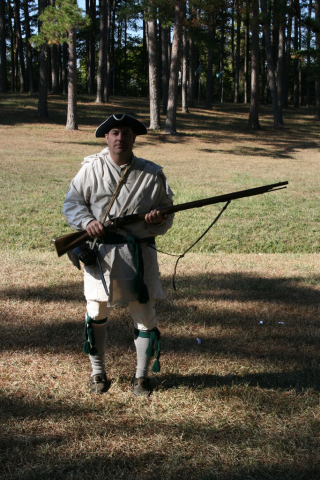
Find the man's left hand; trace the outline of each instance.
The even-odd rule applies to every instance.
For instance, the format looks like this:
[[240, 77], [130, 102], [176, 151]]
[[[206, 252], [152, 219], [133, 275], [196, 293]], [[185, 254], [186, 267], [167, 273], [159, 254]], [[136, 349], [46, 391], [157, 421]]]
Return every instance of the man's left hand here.
[[145, 219], [146, 223], [151, 224], [159, 224], [165, 221], [168, 217], [168, 215], [163, 215], [160, 211], [156, 210], [152, 210], [147, 214], [145, 215]]

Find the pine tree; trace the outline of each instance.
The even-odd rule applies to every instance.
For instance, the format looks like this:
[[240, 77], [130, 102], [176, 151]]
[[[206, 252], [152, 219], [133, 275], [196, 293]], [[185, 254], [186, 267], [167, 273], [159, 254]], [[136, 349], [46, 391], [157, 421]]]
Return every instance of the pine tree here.
[[48, 6], [44, 11], [39, 18], [43, 22], [38, 36], [31, 37], [32, 43], [37, 46], [44, 45], [57, 45], [66, 42], [69, 44], [69, 68], [68, 91], [68, 105], [66, 129], [73, 130], [78, 129], [77, 122], [77, 66], [76, 43], [76, 33], [78, 29], [88, 27], [91, 21], [88, 16], [82, 17], [82, 11], [77, 5], [76, 0], [57, 0], [54, 6]]
[[26, 50], [27, 72], [27, 83], [28, 91], [33, 94], [34, 90], [33, 71], [32, 58], [31, 43], [30, 45], [29, 39], [31, 35], [30, 30], [30, 24], [29, 9], [28, 0], [24, 0], [23, 2], [24, 10], [24, 21], [26, 40], [26, 44], [25, 46]]
[[176, 134], [176, 116], [178, 93], [178, 78], [179, 74], [180, 52], [183, 17], [185, 9], [185, 1], [180, 0], [176, 2], [175, 11], [175, 21], [173, 33], [172, 52], [171, 58], [170, 73], [169, 88], [168, 103], [165, 127], [165, 133], [170, 134]]
[[319, 55], [320, 47], [320, 0], [315, 0], [315, 16], [316, 28], [315, 27], [316, 34], [316, 39], [315, 37], [316, 45], [316, 50], [317, 54], [316, 57], [317, 73], [317, 77], [315, 83], [315, 89], [316, 109], [315, 118], [316, 120], [320, 120], [320, 53]]
[[158, 86], [157, 63], [157, 45], [156, 24], [156, 20], [155, 11], [152, 4], [149, 8], [148, 31], [148, 47], [149, 69], [149, 87], [150, 109], [150, 129], [156, 130], [160, 130], [160, 111], [159, 98], [160, 98]]
[[258, 110], [259, 92], [259, 0], [252, 0], [252, 42], [251, 65], [251, 97], [250, 104], [249, 127], [255, 129], [260, 129]]
[[5, 0], [0, 0], [0, 92], [3, 93], [7, 91], [7, 87], [6, 58], [6, 42], [5, 19]]
[[278, 95], [276, 83], [274, 62], [273, 57], [273, 52], [271, 40], [270, 25], [270, 19], [267, 10], [267, 4], [266, 0], [261, 0], [261, 9], [263, 17], [263, 26], [265, 37], [266, 52], [267, 56], [268, 78], [270, 91], [271, 95], [273, 112], [274, 120], [274, 127], [280, 127], [284, 125], [282, 118], [282, 110], [281, 106], [278, 101]]
[[[48, 118], [47, 91], [47, 46], [45, 42], [40, 45], [39, 60], [39, 89], [38, 112], [38, 116], [41, 118]], [[46, 0], [38, 0], [38, 8], [39, 12], [38, 25], [38, 30], [40, 34], [42, 27], [42, 22], [40, 19], [41, 15], [44, 11], [46, 3]], [[32, 38], [30, 38], [30, 42], [32, 42]]]
[[21, 29], [20, 14], [20, 4], [19, 0], [14, 0], [14, 19], [15, 29], [17, 44], [17, 52], [19, 60], [19, 66], [20, 88], [20, 92], [26, 92], [26, 75], [25, 70], [24, 55], [22, 37]]

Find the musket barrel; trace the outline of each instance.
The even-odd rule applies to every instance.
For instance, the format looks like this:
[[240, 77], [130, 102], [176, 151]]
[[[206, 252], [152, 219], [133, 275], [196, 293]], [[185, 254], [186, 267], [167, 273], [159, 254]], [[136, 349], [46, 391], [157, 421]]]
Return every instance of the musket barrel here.
[[[277, 183], [231, 193], [208, 198], [167, 207], [167, 206], [157, 208], [157, 210], [162, 212], [164, 215], [186, 210], [214, 204], [257, 195], [278, 190], [288, 185], [288, 181], [287, 181]], [[89, 234], [85, 231], [76, 232], [53, 239], [56, 250], [59, 257], [90, 239]], [[144, 213], [128, 215], [111, 219], [105, 227], [105, 231], [115, 230], [119, 229], [123, 226], [143, 220], [148, 211]]]
[[172, 206], [173, 207], [159, 207], [157, 210], [161, 211], [166, 214], [169, 214], [189, 209], [225, 202], [237, 199], [242, 198], [253, 196], [265, 193], [274, 191], [278, 189], [285, 188], [289, 181], [285, 181], [274, 184], [254, 188], [222, 195], [195, 201]]

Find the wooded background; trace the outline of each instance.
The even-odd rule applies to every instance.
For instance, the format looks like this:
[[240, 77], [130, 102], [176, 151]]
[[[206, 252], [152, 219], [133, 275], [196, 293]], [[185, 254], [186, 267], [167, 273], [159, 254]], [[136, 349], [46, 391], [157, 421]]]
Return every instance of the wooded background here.
[[315, 108], [315, 119], [320, 120], [320, 0], [243, 0], [186, 1], [158, 0], [86, 0], [86, 12], [81, 11], [74, 0], [40, 0], [36, 1], [0, 0], [0, 91], [39, 93], [38, 115], [44, 118], [48, 117], [47, 95], [68, 94], [68, 110], [67, 129], [77, 129], [76, 92], [91, 94], [97, 103], [107, 103], [111, 95], [137, 96], [150, 96], [150, 129], [161, 129], [160, 112], [166, 114], [165, 133], [176, 134], [176, 114], [179, 98], [183, 112], [202, 103], [208, 109], [218, 102], [250, 103], [249, 127], [260, 128], [258, 104], [272, 103], [274, 126], [283, 126], [282, 108], [287, 106]]

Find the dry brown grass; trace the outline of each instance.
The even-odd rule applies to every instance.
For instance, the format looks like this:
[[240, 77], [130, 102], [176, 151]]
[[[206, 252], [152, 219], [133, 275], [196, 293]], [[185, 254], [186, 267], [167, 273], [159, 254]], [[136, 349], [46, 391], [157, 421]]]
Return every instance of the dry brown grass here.
[[3, 259], [1, 299], [2, 439], [4, 467], [0, 478], [63, 478], [81, 479], [88, 475], [92, 478], [168, 479], [189, 478], [214, 479], [259, 478], [316, 479], [319, 475], [319, 285], [319, 258], [315, 255], [191, 255], [180, 264], [176, 293], [170, 287], [174, 261], [161, 255], [160, 263], [167, 298], [158, 304], [158, 316], [164, 343], [161, 373], [153, 377], [155, 391], [149, 400], [133, 398], [130, 387], [135, 358], [132, 339], [132, 325], [125, 308], [117, 308], [110, 319], [106, 362], [112, 385], [108, 395], [92, 398], [85, 389], [89, 371], [88, 361], [81, 351], [84, 311], [81, 273], [70, 269], [66, 259], [57, 260], [53, 255], [24, 254], [5, 255]]
[[[130, 386], [135, 364], [131, 321], [125, 308], [116, 308], [109, 321], [106, 363], [112, 385], [108, 395], [91, 397], [85, 386], [90, 372], [88, 360], [81, 352], [85, 308], [83, 296], [82, 273], [71, 267], [66, 258], [57, 259], [50, 243], [52, 236], [68, 231], [61, 214], [61, 203], [70, 180], [77, 171], [82, 157], [103, 147], [93, 136], [94, 127], [111, 112], [127, 108], [121, 99], [113, 99], [111, 106], [98, 106], [85, 97], [79, 102], [80, 128], [75, 132], [65, 131], [65, 99], [50, 97], [50, 123], [38, 122], [35, 100], [17, 94], [11, 98], [1, 95], [0, 128], [2, 219], [1, 278], [0, 282], [1, 444], [2, 453], [0, 479], [117, 479], [172, 480], [185, 478], [207, 480], [260, 479], [317, 480], [320, 476], [320, 395], [319, 314], [320, 266], [319, 253], [319, 132], [310, 112], [288, 109], [285, 113], [286, 129], [273, 130], [269, 106], [261, 109], [262, 132], [253, 132], [246, 130], [247, 106], [216, 105], [211, 113], [197, 108], [188, 116], [179, 115], [179, 137], [169, 137], [152, 132], [137, 142], [135, 153], [162, 164], [180, 202], [281, 180], [289, 180], [290, 188], [274, 197], [228, 211], [228, 216], [202, 245], [206, 250], [221, 237], [229, 237], [219, 250], [236, 252], [241, 242], [248, 242], [248, 251], [252, 249], [260, 230], [266, 238], [281, 241], [284, 251], [294, 252], [294, 245], [303, 246], [306, 253], [262, 254], [191, 253], [179, 263], [175, 293], [171, 286], [174, 258], [160, 255], [160, 266], [166, 298], [157, 304], [158, 318], [163, 339], [162, 372], [152, 377], [155, 390], [149, 399], [134, 399]], [[208, 223], [207, 212], [200, 213], [200, 226], [181, 214], [172, 235], [163, 240], [163, 247], [180, 253], [185, 243], [190, 244], [185, 227], [188, 223], [196, 233]], [[147, 105], [145, 101], [129, 99], [127, 111], [136, 113], [147, 122]], [[232, 244], [230, 234], [238, 235]]]

